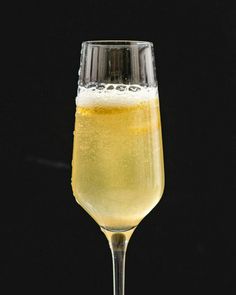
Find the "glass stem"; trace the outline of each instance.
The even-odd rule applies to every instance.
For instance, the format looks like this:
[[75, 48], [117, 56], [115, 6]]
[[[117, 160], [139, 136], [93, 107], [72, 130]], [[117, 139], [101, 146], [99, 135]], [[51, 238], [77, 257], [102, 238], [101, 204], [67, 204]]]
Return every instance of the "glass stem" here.
[[124, 295], [125, 281], [125, 259], [127, 246], [127, 242], [124, 235], [119, 233], [120, 234], [114, 234], [112, 238], [112, 242], [110, 243], [111, 253], [112, 251], [113, 272], [113, 295]]
[[129, 240], [135, 228], [133, 228], [127, 231], [123, 232], [113, 232], [106, 230], [102, 228], [102, 230], [106, 236], [108, 240], [112, 255], [113, 271], [113, 295], [124, 295], [125, 293], [125, 262], [126, 252]]

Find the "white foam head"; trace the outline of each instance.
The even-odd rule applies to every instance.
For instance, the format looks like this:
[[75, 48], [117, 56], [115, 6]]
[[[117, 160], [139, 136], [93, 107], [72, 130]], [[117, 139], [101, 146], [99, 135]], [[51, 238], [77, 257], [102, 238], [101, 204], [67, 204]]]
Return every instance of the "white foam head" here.
[[100, 84], [96, 85], [90, 85], [90, 87], [83, 87], [79, 86], [77, 95], [76, 100], [76, 106], [100, 105], [120, 105], [135, 104], [153, 99], [157, 99], [158, 95], [158, 91], [157, 87], [142, 87], [138, 85], [113, 84], [112, 84]]

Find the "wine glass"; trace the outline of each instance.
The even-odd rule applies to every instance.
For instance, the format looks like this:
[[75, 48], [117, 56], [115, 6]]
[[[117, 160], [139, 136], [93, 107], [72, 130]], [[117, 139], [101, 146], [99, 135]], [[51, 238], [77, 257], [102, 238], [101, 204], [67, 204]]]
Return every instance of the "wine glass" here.
[[159, 102], [154, 59], [153, 46], [152, 42], [121, 40], [102, 40], [100, 41], [87, 41], [82, 43], [81, 60], [79, 73], [78, 94], [76, 98], [76, 107], [72, 170], [72, 189], [76, 200], [89, 214], [97, 223], [107, 238], [111, 249], [113, 262], [113, 285], [114, 295], [124, 295], [124, 288], [125, 256], [128, 242], [133, 232], [142, 219], [152, 210], [159, 201], [162, 195], [164, 187], [164, 169], [161, 128]]

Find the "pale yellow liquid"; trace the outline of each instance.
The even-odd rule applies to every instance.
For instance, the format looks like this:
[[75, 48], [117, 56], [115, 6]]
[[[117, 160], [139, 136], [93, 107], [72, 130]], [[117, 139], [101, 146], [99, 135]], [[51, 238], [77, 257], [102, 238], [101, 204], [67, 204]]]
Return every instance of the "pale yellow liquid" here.
[[142, 101], [136, 104], [121, 104], [109, 105], [108, 103], [100, 105], [77, 106], [74, 136], [74, 143], [72, 167], [72, 183], [73, 193], [77, 201], [95, 220], [99, 225], [107, 229], [114, 230], [126, 230], [135, 226], [148, 214], [159, 201], [162, 195], [164, 186], [164, 176], [162, 142], [160, 118], [158, 99], [156, 98]]

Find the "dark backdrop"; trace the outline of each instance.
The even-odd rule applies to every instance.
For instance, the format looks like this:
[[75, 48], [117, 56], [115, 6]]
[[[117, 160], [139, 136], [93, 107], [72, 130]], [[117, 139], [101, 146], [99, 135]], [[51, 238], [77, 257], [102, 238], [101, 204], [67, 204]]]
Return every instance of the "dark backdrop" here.
[[43, 5], [13, 5], [7, 9], [3, 27], [6, 32], [6, 52], [2, 58], [8, 63], [4, 75], [7, 79], [6, 91], [1, 98], [1, 151], [2, 183], [1, 210], [1, 285], [6, 287], [3, 294], [13, 294], [14, 288], [27, 294], [112, 294], [111, 259], [107, 241], [95, 223], [75, 202], [70, 186], [74, 117], [81, 41], [85, 40], [114, 39], [148, 40], [154, 42], [161, 106], [165, 160], [166, 188], [161, 202], [142, 222], [131, 239], [128, 250], [126, 294], [212, 294], [217, 290], [226, 294], [233, 294], [231, 266], [231, 245], [226, 240], [234, 235], [225, 223], [226, 209], [222, 204], [222, 198], [226, 196], [225, 153], [223, 136], [228, 120], [226, 108], [229, 97], [233, 92], [233, 58], [232, 51], [235, 23], [235, 8], [227, 1], [144, 1], [98, 1], [86, 0], [74, 6], [57, 4], [53, 6]]

